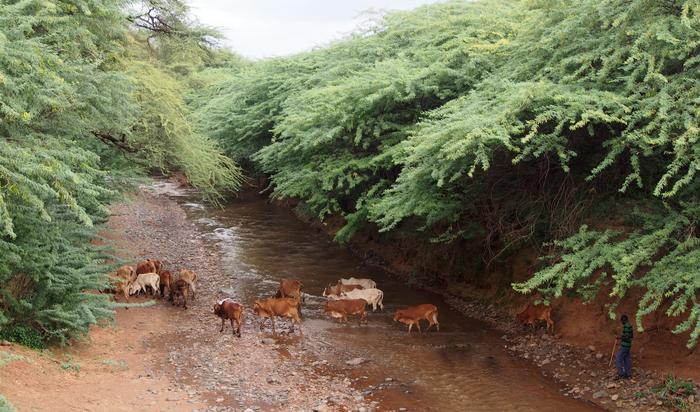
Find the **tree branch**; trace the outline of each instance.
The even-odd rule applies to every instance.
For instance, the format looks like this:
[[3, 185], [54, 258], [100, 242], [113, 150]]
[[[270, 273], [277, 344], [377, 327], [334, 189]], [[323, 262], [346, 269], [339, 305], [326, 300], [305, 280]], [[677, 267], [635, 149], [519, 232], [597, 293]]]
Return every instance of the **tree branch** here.
[[110, 134], [98, 131], [92, 131], [92, 134], [97, 137], [105, 143], [116, 147], [120, 149], [129, 153], [137, 153], [140, 149], [130, 146], [128, 143], [125, 135], [122, 135], [118, 138]]

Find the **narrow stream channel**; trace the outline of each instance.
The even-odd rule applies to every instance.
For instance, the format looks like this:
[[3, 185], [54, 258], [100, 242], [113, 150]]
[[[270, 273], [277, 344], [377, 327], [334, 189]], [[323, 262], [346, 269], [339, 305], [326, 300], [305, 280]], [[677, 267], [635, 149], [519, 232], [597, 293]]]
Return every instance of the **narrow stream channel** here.
[[[202, 234], [221, 255], [224, 269], [220, 281], [223, 290], [249, 306], [257, 297], [266, 297], [274, 294], [280, 278], [293, 278], [301, 280], [308, 295], [303, 308], [303, 338], [288, 338], [291, 344], [301, 344], [321, 359], [332, 359], [343, 365], [345, 360], [357, 357], [367, 358], [368, 362], [353, 369], [356, 376], [367, 376], [368, 381], [384, 381], [388, 378], [397, 383], [388, 403], [414, 411], [578, 411], [599, 410], [592, 406], [560, 395], [558, 385], [543, 377], [537, 369], [508, 355], [498, 332], [479, 321], [465, 317], [449, 308], [440, 296], [412, 288], [376, 267], [365, 265], [359, 258], [296, 218], [290, 210], [270, 205], [263, 199], [234, 199], [222, 209], [204, 207], [183, 196], [179, 201], [187, 208], [190, 218], [198, 224]], [[342, 326], [323, 315], [322, 308], [324, 300], [321, 296], [324, 286], [348, 275], [373, 278], [384, 292], [385, 312], [369, 313], [369, 324], [360, 328], [354, 320]], [[432, 302], [439, 307], [440, 332], [420, 335], [416, 333], [407, 336], [405, 327], [392, 321], [393, 311], [399, 306]], [[261, 333], [250, 324], [244, 333]], [[280, 330], [286, 327], [286, 322], [280, 321]]]

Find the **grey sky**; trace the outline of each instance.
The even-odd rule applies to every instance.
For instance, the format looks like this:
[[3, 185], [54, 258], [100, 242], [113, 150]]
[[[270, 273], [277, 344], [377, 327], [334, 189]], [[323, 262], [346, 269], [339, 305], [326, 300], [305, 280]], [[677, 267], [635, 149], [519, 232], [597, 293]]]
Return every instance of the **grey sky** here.
[[379, 10], [412, 9], [422, 4], [433, 3], [439, 0], [188, 0], [193, 13], [201, 23], [216, 27], [223, 31], [227, 38], [227, 46], [247, 57], [257, 58], [286, 55], [310, 49], [318, 45], [322, 45], [349, 33], [363, 21], [362, 13], [368, 10]]

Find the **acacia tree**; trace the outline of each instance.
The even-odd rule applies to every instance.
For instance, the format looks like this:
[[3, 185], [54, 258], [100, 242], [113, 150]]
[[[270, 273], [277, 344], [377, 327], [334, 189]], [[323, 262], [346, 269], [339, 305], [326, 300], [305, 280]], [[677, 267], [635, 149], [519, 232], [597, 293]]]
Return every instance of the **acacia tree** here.
[[99, 157], [86, 149], [95, 132], [110, 129], [124, 133], [123, 123], [128, 125], [132, 107], [127, 92], [129, 88], [126, 76], [113, 69], [124, 38], [121, 11], [111, 2], [92, 1], [89, 5], [58, 1], [50, 2], [0, 2], [0, 146], [0, 285], [0, 325], [5, 336], [38, 345], [42, 338], [63, 339], [75, 332], [85, 332], [90, 325], [111, 313], [106, 297], [85, 292], [105, 285], [99, 251], [88, 245], [95, 232], [92, 227], [103, 220], [108, 211], [104, 205], [111, 193], [104, 186], [105, 173], [101, 171]]
[[[27, 1], [0, 1], [0, 336], [38, 347], [49, 341], [66, 342], [70, 337], [87, 332], [89, 326], [112, 316], [113, 310], [106, 296], [93, 292], [106, 286], [105, 252], [89, 244], [109, 213], [108, 204], [114, 194], [115, 178], [120, 175], [135, 176], [141, 169], [181, 170], [212, 199], [238, 186], [241, 176], [238, 167], [220, 153], [215, 144], [190, 126], [182, 96], [181, 86], [167, 74], [168, 68], [151, 56], [126, 52], [137, 47], [124, 12], [125, 3], [110, 1], [31, 0]], [[147, 90], [154, 72], [157, 81], [165, 78], [169, 102], [151, 105], [157, 93]]]
[[283, 59], [266, 60], [208, 87], [207, 96], [218, 94], [212, 101], [193, 100], [197, 121], [221, 141], [228, 154], [249, 162], [271, 176], [272, 196], [297, 198], [320, 219], [332, 214], [344, 216], [346, 224], [337, 234], [342, 241], [369, 223], [385, 233], [409, 234], [435, 242], [472, 241], [482, 243], [485, 265], [525, 246], [534, 246], [543, 252], [543, 267], [529, 281], [513, 286], [522, 293], [538, 290], [553, 298], [573, 288], [590, 298], [603, 289], [618, 303], [635, 286], [644, 292], [636, 318], [641, 329], [644, 316], [660, 308], [678, 319], [676, 332], [690, 332], [689, 345], [694, 345], [700, 333], [699, 278], [693, 269], [698, 248], [697, 223], [698, 118], [700, 21], [698, 0], [584, 0], [547, 0], [531, 2], [455, 1], [384, 16], [377, 25], [324, 48]]

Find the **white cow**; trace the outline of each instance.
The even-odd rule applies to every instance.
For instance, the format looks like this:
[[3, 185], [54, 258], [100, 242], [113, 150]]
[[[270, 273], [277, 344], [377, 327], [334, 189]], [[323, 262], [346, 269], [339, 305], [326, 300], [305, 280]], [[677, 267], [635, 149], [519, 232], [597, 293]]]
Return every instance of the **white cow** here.
[[372, 305], [375, 312], [378, 305], [383, 312], [383, 299], [384, 295], [382, 291], [373, 287], [368, 289], [357, 289], [350, 291], [341, 293], [342, 298], [357, 299], [363, 299]]
[[146, 294], [146, 286], [150, 286], [153, 291], [154, 296], [159, 289], [160, 285], [160, 276], [155, 273], [143, 273], [138, 275], [135, 281], [131, 285], [129, 291], [129, 295], [133, 295], [143, 290]]
[[370, 279], [364, 278], [357, 278], [351, 277], [347, 279], [341, 278], [338, 282], [339, 284], [348, 285], [359, 285], [366, 289], [372, 289], [377, 287], [376, 282]]

